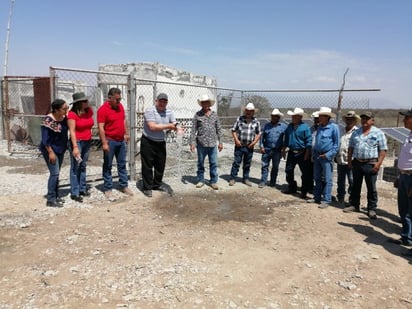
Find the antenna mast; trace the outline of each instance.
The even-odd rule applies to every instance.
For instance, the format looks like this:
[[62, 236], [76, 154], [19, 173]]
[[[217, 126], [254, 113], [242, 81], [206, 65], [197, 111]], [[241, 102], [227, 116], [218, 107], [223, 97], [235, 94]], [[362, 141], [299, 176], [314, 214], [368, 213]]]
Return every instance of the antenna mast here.
[[6, 33], [5, 51], [4, 66], [4, 76], [7, 76], [8, 72], [8, 57], [9, 41], [10, 35], [11, 21], [13, 12], [14, 2], [16, 0], [11, 0], [10, 7], [9, 15]]

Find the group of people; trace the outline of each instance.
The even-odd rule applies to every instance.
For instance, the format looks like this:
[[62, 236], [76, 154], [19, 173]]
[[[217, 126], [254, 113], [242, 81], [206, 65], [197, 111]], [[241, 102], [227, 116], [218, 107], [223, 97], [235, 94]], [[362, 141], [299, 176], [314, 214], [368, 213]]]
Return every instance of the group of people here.
[[[69, 104], [61, 99], [57, 99], [51, 103], [51, 112], [45, 116], [41, 124], [41, 142], [39, 147], [49, 170], [49, 176], [47, 188], [46, 205], [50, 207], [63, 207], [64, 200], [59, 194], [59, 176], [66, 149], [70, 151], [70, 198], [77, 202], [83, 202], [83, 198], [90, 196], [86, 181], [86, 170], [92, 139], [92, 127], [94, 126], [93, 111], [89, 104], [89, 99], [82, 91], [72, 94], [73, 101]], [[116, 159], [119, 181], [119, 191], [129, 195], [134, 195], [128, 187], [128, 176], [126, 166], [126, 144], [129, 140], [128, 129], [124, 108], [121, 103], [121, 91], [117, 88], [111, 88], [108, 93], [108, 98], [97, 112], [97, 119], [99, 135], [102, 143], [103, 155], [103, 167], [104, 193], [106, 197], [111, 198], [113, 186], [112, 177], [112, 169], [113, 159]]]
[[[374, 115], [369, 111], [358, 115], [352, 110], [343, 116], [345, 123], [343, 131], [332, 119], [336, 116], [329, 107], [322, 107], [311, 115], [315, 124], [311, 127], [303, 121], [304, 110], [298, 107], [287, 112], [292, 121], [287, 125], [280, 120], [284, 115], [276, 107], [271, 114], [271, 121], [265, 124], [262, 130], [260, 123], [254, 116], [256, 110], [253, 103], [248, 103], [244, 109], [243, 115], [239, 116], [231, 129], [234, 144], [234, 160], [230, 171], [229, 186], [235, 185], [241, 164], [243, 169], [242, 182], [248, 186], [252, 186], [250, 179], [250, 171], [255, 147], [258, 142], [261, 156], [261, 177], [258, 187], [262, 188], [268, 185], [273, 187], [277, 185], [279, 166], [281, 158], [286, 159], [285, 173], [288, 186], [282, 193], [295, 194], [299, 189], [294, 173], [297, 164], [301, 172], [300, 197], [311, 203], [317, 203], [322, 210], [330, 205], [334, 197], [332, 196], [334, 163], [337, 162], [337, 200], [344, 207], [343, 212], [360, 212], [361, 187], [364, 179], [367, 187], [367, 204], [368, 216], [372, 219], [377, 219], [376, 212], [378, 197], [376, 186], [378, 172], [384, 160], [387, 149], [387, 142], [384, 133], [374, 125]], [[222, 151], [222, 129], [218, 118], [210, 107], [215, 103], [209, 96], [204, 96], [198, 101], [202, 108], [194, 117], [190, 141], [190, 150], [198, 149], [197, 188], [204, 186], [204, 157], [209, 156], [210, 170], [210, 186], [217, 190], [217, 150]], [[308, 198], [308, 193], [313, 193], [313, 198]], [[348, 192], [349, 198], [345, 203], [345, 196]], [[360, 127], [355, 126], [360, 120]]]
[[[376, 184], [378, 173], [387, 152], [387, 142], [384, 133], [374, 125], [374, 114], [368, 111], [358, 115], [352, 110], [343, 115], [345, 126], [342, 131], [332, 119], [336, 116], [329, 107], [322, 107], [311, 115], [314, 123], [311, 127], [303, 121], [304, 110], [298, 107], [286, 112], [292, 119], [288, 125], [281, 121], [283, 114], [276, 108], [271, 112], [270, 119], [261, 129], [261, 123], [254, 117], [256, 109], [253, 103], [247, 103], [242, 115], [237, 118], [231, 130], [234, 143], [234, 158], [230, 172], [229, 186], [235, 185], [241, 164], [243, 171], [242, 183], [251, 187], [250, 172], [255, 147], [258, 143], [261, 155], [261, 177], [258, 187], [276, 186], [281, 158], [287, 159], [285, 169], [287, 189], [281, 192], [294, 195], [299, 190], [294, 173], [297, 164], [301, 172], [300, 197], [311, 203], [318, 203], [320, 208], [326, 208], [332, 203], [333, 167], [337, 163], [337, 201], [344, 206], [343, 212], [359, 212], [362, 183], [364, 179], [367, 187], [367, 213], [370, 219], [377, 219], [376, 211], [378, 200]], [[50, 172], [47, 187], [47, 207], [63, 207], [64, 200], [59, 194], [59, 176], [66, 149], [70, 151], [70, 198], [78, 203], [90, 195], [86, 181], [86, 169], [92, 140], [93, 110], [89, 105], [88, 98], [82, 91], [72, 94], [73, 101], [69, 104], [60, 98], [52, 102], [50, 113], [45, 116], [41, 124], [41, 142], [39, 148]], [[128, 175], [126, 167], [126, 146], [129, 140], [129, 131], [124, 108], [121, 102], [121, 89], [110, 88], [107, 99], [97, 112], [98, 131], [103, 151], [103, 189], [106, 197], [111, 200], [113, 187], [112, 172], [113, 159], [116, 159], [120, 191], [128, 195], [134, 195], [128, 187]], [[141, 139], [142, 190], [145, 196], [152, 197], [152, 190], [168, 191], [162, 182], [166, 163], [166, 136], [169, 131], [175, 131], [179, 128], [174, 113], [167, 108], [168, 94], [161, 93], [156, 97], [155, 104], [145, 111], [143, 133]], [[223, 130], [217, 113], [211, 109], [216, 101], [206, 93], [198, 99], [200, 110], [194, 114], [189, 143], [191, 152], [197, 151], [197, 178], [196, 189], [205, 186], [205, 158], [209, 159], [210, 187], [218, 191], [217, 153], [223, 150]], [[400, 244], [412, 246], [412, 109], [401, 113], [404, 117], [404, 126], [411, 130], [401, 149], [398, 162], [400, 175], [394, 186], [398, 188], [398, 208], [402, 226]], [[313, 198], [308, 198], [308, 193], [313, 193]], [[346, 203], [345, 196], [348, 192], [349, 198]]]

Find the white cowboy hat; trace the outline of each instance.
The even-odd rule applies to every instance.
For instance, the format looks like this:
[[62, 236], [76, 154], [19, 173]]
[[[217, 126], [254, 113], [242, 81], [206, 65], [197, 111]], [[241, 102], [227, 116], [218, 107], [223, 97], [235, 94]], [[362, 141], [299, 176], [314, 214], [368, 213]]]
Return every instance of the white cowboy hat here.
[[314, 118], [318, 118], [319, 117], [319, 113], [320, 112], [316, 111], [312, 113], [311, 117]]
[[255, 110], [255, 107], [253, 103], [250, 102], [246, 105], [245, 110]]
[[317, 113], [320, 115], [318, 116], [325, 115], [330, 117], [334, 117], [337, 116], [333, 113], [331, 108], [327, 107], [321, 107], [319, 111]]
[[300, 108], [296, 107], [293, 111], [289, 110], [288, 109], [287, 114], [291, 116], [298, 115], [303, 116], [304, 114], [304, 110]]
[[215, 99], [214, 101], [208, 94], [203, 94], [198, 100], [198, 104], [201, 105], [201, 102], [209, 101], [212, 107], [215, 103]]
[[278, 110], [280, 109], [275, 108], [275, 110], [274, 108], [271, 114], [272, 115], [283, 116], [285, 115]]

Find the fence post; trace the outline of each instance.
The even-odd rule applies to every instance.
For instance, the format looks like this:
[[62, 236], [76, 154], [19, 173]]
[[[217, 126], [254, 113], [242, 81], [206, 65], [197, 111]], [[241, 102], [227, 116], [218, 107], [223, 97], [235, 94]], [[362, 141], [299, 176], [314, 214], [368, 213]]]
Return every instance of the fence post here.
[[136, 85], [135, 81], [134, 72], [131, 72], [128, 77], [127, 92], [128, 90], [128, 116], [129, 136], [128, 151], [130, 179], [133, 181], [136, 181], [136, 166], [135, 162], [136, 146], [136, 103]]

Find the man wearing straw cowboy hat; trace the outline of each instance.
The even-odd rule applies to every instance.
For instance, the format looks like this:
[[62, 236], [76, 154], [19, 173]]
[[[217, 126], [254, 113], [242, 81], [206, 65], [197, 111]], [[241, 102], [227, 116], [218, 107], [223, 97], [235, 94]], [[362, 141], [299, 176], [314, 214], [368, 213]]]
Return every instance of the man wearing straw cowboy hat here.
[[314, 174], [315, 184], [314, 197], [311, 201], [320, 204], [319, 208], [325, 208], [329, 206], [332, 200], [333, 172], [333, 166], [334, 158], [339, 149], [339, 142], [340, 138], [338, 126], [330, 121], [330, 119], [335, 116], [330, 107], [321, 107], [318, 112], [319, 118], [319, 124], [312, 150], [312, 156], [314, 168]]
[[[205, 171], [204, 162], [207, 155], [209, 160], [210, 185], [214, 190], [218, 190], [217, 180], [218, 182], [217, 161], [217, 150], [220, 152], [223, 148], [222, 139], [223, 133], [221, 124], [216, 112], [210, 108], [216, 103], [208, 94], [204, 94], [198, 99], [198, 103], [201, 107], [201, 110], [194, 115], [193, 124], [190, 137], [190, 149], [193, 153], [196, 147], [197, 151], [197, 182], [196, 187], [199, 188], [203, 187], [205, 182], [204, 175]], [[217, 139], [219, 143], [217, 144]]]
[[348, 153], [349, 141], [352, 134], [357, 128], [356, 124], [357, 124], [360, 118], [354, 111], [349, 111], [343, 116], [346, 126], [341, 131], [340, 145], [338, 153], [336, 157], [337, 167], [337, 200], [342, 206], [345, 205], [346, 183], [346, 178], [348, 181], [348, 193], [350, 197], [350, 195], [353, 183], [353, 176], [352, 169], [349, 168], [348, 163]]
[[262, 155], [261, 181], [259, 184], [259, 188], [263, 188], [266, 184], [268, 176], [269, 166], [272, 160], [272, 167], [270, 175], [270, 186], [274, 187], [276, 184], [281, 156], [281, 151], [283, 143], [284, 133], [287, 126], [286, 124], [279, 122], [280, 118], [283, 117], [283, 113], [280, 112], [276, 107], [271, 114], [271, 121], [265, 124], [260, 139], [260, 151]]
[[286, 194], [294, 194], [297, 190], [297, 183], [294, 178], [294, 170], [297, 164], [301, 171], [301, 177], [302, 181], [301, 190], [301, 197], [306, 199], [306, 195], [313, 185], [312, 182], [310, 170], [310, 157], [312, 145], [312, 137], [310, 129], [308, 125], [302, 121], [303, 115], [305, 114], [303, 109], [297, 107], [292, 111], [290, 110], [286, 113], [291, 116], [292, 120], [285, 130], [285, 135], [282, 152], [284, 158], [287, 150], [287, 157], [285, 170], [286, 176], [286, 180], [288, 183], [288, 189], [282, 192]]
[[234, 161], [232, 165], [230, 176], [229, 185], [233, 186], [243, 159], [243, 183], [249, 186], [253, 186], [249, 179], [250, 168], [253, 156], [254, 146], [259, 140], [261, 132], [260, 122], [254, 117], [255, 107], [253, 103], [248, 103], [244, 110], [244, 115], [238, 117], [232, 129], [232, 135], [235, 143], [234, 156]]

